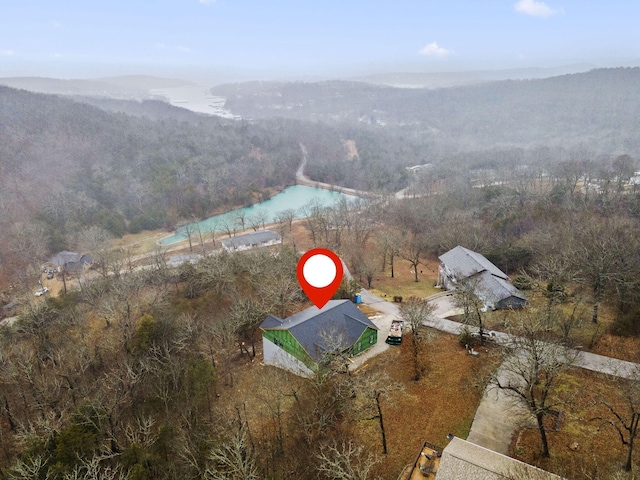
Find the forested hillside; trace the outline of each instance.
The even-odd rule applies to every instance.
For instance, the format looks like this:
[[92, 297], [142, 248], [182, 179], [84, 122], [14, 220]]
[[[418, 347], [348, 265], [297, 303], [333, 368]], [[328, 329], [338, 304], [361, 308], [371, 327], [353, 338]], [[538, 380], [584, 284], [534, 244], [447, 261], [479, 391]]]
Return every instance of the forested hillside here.
[[100, 109], [66, 99], [0, 87], [0, 245], [5, 259], [15, 257], [15, 251], [26, 248], [18, 239], [28, 237], [33, 246], [18, 256], [38, 259], [49, 252], [74, 247], [80, 231], [89, 226], [100, 226], [116, 237], [130, 231], [163, 227], [171, 228], [181, 219], [200, 217], [216, 209], [251, 203], [272, 189], [293, 183], [295, 170], [300, 160], [299, 141], [285, 132], [245, 123], [233, 123], [193, 114], [188, 122], [166, 118], [161, 121], [104, 112]]
[[403, 126], [405, 131], [426, 136], [434, 146], [443, 145], [459, 151], [497, 146], [514, 146], [527, 147], [539, 145], [570, 148], [587, 145], [596, 152], [640, 154], [640, 142], [636, 133], [640, 127], [640, 120], [636, 113], [640, 107], [640, 68], [595, 69], [589, 72], [535, 80], [499, 81], [470, 86], [430, 90], [424, 89], [400, 89], [353, 82], [289, 83], [284, 84], [260, 82], [218, 86], [212, 89], [213, 94], [227, 97], [227, 108], [243, 117], [262, 118], [273, 116], [322, 120], [326, 122], [357, 122], [383, 126]]

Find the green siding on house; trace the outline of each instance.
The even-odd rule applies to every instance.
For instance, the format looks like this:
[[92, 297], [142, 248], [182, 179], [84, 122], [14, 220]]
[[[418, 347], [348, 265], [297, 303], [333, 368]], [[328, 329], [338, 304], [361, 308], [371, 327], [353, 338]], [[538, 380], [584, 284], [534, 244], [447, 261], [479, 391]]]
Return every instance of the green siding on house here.
[[367, 327], [367, 328], [358, 339], [355, 343], [352, 348], [352, 355], [356, 355], [364, 351], [374, 345], [377, 341], [377, 330]]
[[[288, 330], [266, 329], [262, 331], [264, 337], [285, 351], [301, 361], [312, 370], [316, 370], [318, 366], [316, 362], [311, 358], [293, 335]], [[377, 343], [377, 330], [367, 327], [352, 347], [350, 354], [354, 356], [366, 350]]]
[[294, 336], [287, 330], [266, 329], [262, 331], [264, 337], [285, 351], [301, 361], [309, 368], [314, 369], [318, 366], [314, 362]]

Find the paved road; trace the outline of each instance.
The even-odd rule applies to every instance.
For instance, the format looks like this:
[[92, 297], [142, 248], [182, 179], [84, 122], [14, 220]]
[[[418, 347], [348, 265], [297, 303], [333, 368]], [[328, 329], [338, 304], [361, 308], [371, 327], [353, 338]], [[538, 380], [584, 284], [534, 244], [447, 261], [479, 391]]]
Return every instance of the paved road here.
[[[512, 437], [516, 431], [525, 425], [534, 425], [532, 416], [506, 392], [488, 386], [477, 409], [467, 440], [473, 443], [503, 454], [508, 455]], [[363, 289], [360, 294], [363, 302], [382, 313], [371, 320], [380, 328], [377, 345], [355, 358], [353, 368], [358, 368], [371, 358], [390, 347], [384, 343], [392, 320], [400, 317], [398, 305], [387, 301]], [[587, 352], [574, 351], [574, 366], [612, 375], [627, 378], [640, 376], [640, 365]], [[437, 306], [433, 316], [424, 325], [452, 334], [457, 335], [463, 326], [459, 323], [444, 318], [460, 312], [455, 307], [450, 293], [444, 292], [428, 298]], [[502, 384], [506, 383], [509, 379], [514, 380], [502, 364], [495, 373]], [[508, 344], [512, 336], [502, 332], [492, 332], [494, 340], [500, 344]]]
[[[535, 421], [532, 415], [525, 409], [523, 405], [507, 392], [488, 385], [485, 391], [477, 410], [467, 440], [473, 443], [503, 454], [508, 455], [511, 440], [516, 431], [525, 426], [535, 427]], [[634, 363], [585, 352], [574, 350], [569, 352], [569, 357], [574, 359], [571, 365], [619, 377], [630, 378], [640, 376], [640, 365]], [[495, 372], [501, 384], [505, 384], [510, 378], [512, 383], [517, 380], [515, 376], [506, 370], [503, 363]], [[497, 343], [507, 344], [510, 340], [510, 335], [495, 331]]]

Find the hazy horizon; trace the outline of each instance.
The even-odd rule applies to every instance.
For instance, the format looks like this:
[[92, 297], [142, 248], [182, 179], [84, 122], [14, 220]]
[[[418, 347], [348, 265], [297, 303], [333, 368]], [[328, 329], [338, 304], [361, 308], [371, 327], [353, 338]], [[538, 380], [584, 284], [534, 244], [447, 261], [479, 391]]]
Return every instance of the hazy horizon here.
[[439, 4], [411, 1], [339, 2], [332, 0], [314, 6], [288, 0], [277, 0], [267, 4], [253, 0], [165, 0], [152, 5], [118, 0], [96, 6], [73, 0], [63, 0], [53, 5], [41, 0], [25, 4], [16, 2], [4, 8], [0, 26], [0, 77], [33, 76], [60, 78], [95, 78], [124, 75], [149, 75], [211, 81], [342, 78], [391, 72], [412, 72], [421, 73], [556, 67], [575, 64], [588, 64], [594, 67], [640, 66], [640, 34], [634, 23], [640, 16], [640, 4], [618, 0], [585, 4], [576, 0], [517, 0], [474, 2], [460, 0]]

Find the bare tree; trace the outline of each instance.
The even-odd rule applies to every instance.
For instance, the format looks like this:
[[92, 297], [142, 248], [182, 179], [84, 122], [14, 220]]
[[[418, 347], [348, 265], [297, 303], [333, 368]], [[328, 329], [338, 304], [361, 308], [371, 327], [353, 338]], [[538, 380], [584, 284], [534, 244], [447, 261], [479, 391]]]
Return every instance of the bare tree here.
[[576, 354], [561, 344], [546, 338], [546, 328], [544, 319], [534, 311], [518, 312], [513, 321], [514, 326], [507, 347], [508, 353], [497, 374], [491, 380], [491, 385], [508, 393], [534, 416], [540, 436], [543, 456], [549, 457], [549, 447], [544, 419], [552, 410], [563, 402], [554, 397], [559, 377], [575, 359]]
[[633, 223], [616, 217], [595, 221], [591, 218], [576, 218], [571, 228], [571, 237], [567, 242], [568, 247], [564, 251], [564, 255], [568, 256], [567, 262], [572, 266], [575, 280], [589, 288], [591, 292], [593, 304], [593, 312], [592, 319], [593, 323], [597, 323], [599, 306], [603, 293], [614, 285], [631, 285], [637, 276], [637, 262], [628, 261], [629, 251], [637, 251], [637, 240], [634, 231], [635, 227]]
[[328, 478], [346, 480], [368, 480], [370, 472], [373, 466], [381, 460], [371, 453], [366, 453], [365, 447], [360, 445], [356, 445], [351, 441], [344, 441], [339, 444], [335, 443], [325, 446], [321, 446], [320, 453], [316, 454], [320, 463], [316, 469]]
[[599, 404], [604, 406], [610, 415], [606, 416], [599, 416], [592, 419], [599, 421], [614, 428], [619, 435], [622, 445], [626, 447], [626, 459], [624, 465], [624, 470], [629, 472], [632, 468], [633, 452], [635, 440], [637, 436], [640, 422], [640, 367], [635, 366], [629, 378], [618, 378], [617, 380], [620, 396], [616, 398], [613, 394], [610, 398], [604, 398], [600, 400]]
[[395, 265], [395, 259], [399, 256], [402, 243], [402, 236], [396, 229], [384, 230], [380, 238], [381, 248], [383, 255], [382, 270], [384, 272], [387, 261], [391, 269], [391, 278], [394, 278], [395, 273], [394, 269]]
[[423, 372], [423, 367], [421, 361], [421, 356], [427, 343], [433, 338], [433, 331], [424, 326], [424, 322], [432, 315], [436, 306], [425, 299], [421, 299], [412, 297], [400, 306], [400, 314], [402, 319], [410, 326], [412, 334], [412, 349], [414, 368], [414, 380], [419, 381]]
[[424, 241], [417, 235], [410, 235], [405, 241], [400, 251], [400, 256], [409, 262], [413, 268], [413, 272], [415, 276], [415, 282], [419, 282], [418, 275], [419, 267], [422, 263], [423, 257], [426, 252], [426, 246]]
[[233, 217], [233, 220], [236, 225], [239, 226], [242, 231], [246, 229], [245, 228], [247, 218], [247, 214], [245, 210], [243, 209], [238, 209], [240, 210], [236, 211]]
[[454, 302], [458, 307], [463, 309], [463, 315], [464, 323], [477, 328], [480, 344], [484, 344], [484, 328], [483, 313], [484, 305], [476, 293], [478, 282], [473, 279], [468, 279], [459, 283], [456, 287], [454, 294]]
[[398, 383], [393, 381], [386, 373], [375, 372], [364, 375], [357, 376], [357, 381], [355, 385], [355, 392], [360, 401], [357, 409], [365, 416], [362, 420], [377, 420], [380, 430], [383, 453], [387, 454], [388, 451], [382, 404], [383, 406], [383, 399], [388, 397], [391, 392], [401, 390], [402, 386]]
[[255, 456], [255, 452], [248, 440], [248, 435], [246, 423], [242, 423], [234, 428], [234, 430], [229, 438], [211, 451], [209, 456], [210, 464], [206, 470], [204, 476], [208, 480], [257, 480], [260, 478]]

